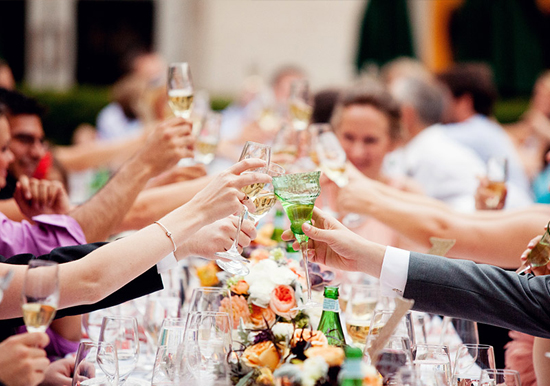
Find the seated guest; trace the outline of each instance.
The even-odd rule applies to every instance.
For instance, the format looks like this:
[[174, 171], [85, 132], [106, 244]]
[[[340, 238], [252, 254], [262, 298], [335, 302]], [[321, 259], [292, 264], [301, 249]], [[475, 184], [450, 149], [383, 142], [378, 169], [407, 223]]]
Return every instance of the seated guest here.
[[526, 206], [533, 202], [529, 180], [518, 153], [511, 139], [500, 125], [491, 119], [494, 103], [497, 96], [496, 88], [493, 82], [491, 70], [487, 65], [471, 64], [456, 64], [448, 70], [438, 75], [438, 79], [450, 90], [452, 100], [446, 117], [449, 123], [443, 127], [448, 136], [475, 151], [485, 163], [492, 157], [507, 158], [509, 173], [507, 202], [505, 208], [510, 208]]

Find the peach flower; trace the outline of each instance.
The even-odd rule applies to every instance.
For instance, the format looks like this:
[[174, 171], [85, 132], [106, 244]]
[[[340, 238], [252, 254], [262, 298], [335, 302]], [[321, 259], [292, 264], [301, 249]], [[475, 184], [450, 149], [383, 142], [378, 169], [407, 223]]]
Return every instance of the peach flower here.
[[326, 337], [322, 332], [317, 330], [313, 331], [309, 329], [296, 329], [291, 344], [295, 345], [297, 341], [302, 340], [306, 340], [304, 341], [310, 342], [313, 347], [324, 347], [328, 346], [328, 341]]
[[272, 371], [267, 367], [262, 367], [260, 370], [260, 374], [256, 379], [256, 383], [262, 386], [271, 386], [275, 384], [275, 382]]
[[251, 306], [251, 314], [250, 318], [252, 322], [255, 326], [266, 328], [266, 320], [270, 327], [275, 323], [276, 316], [274, 312], [269, 308], [265, 308], [257, 306], [253, 304]]
[[243, 360], [246, 365], [252, 367], [266, 367], [273, 371], [278, 367], [280, 360], [280, 356], [278, 351], [274, 345], [272, 341], [264, 341], [248, 347], [244, 351], [242, 357]]
[[228, 313], [233, 316], [233, 328], [237, 328], [239, 324], [241, 317], [244, 324], [251, 323], [250, 312], [248, 304], [246, 300], [243, 296], [232, 296], [231, 300], [227, 297], [223, 299], [220, 303], [220, 311]]
[[268, 259], [269, 257], [269, 251], [263, 248], [258, 248], [251, 252], [250, 256], [250, 260], [257, 262], [263, 260]]
[[241, 279], [238, 282], [231, 286], [230, 290], [234, 293], [238, 295], [243, 295], [248, 293], [249, 288], [249, 284], [245, 281]]
[[293, 288], [287, 285], [279, 285], [271, 292], [270, 307], [274, 313], [280, 316], [289, 319], [295, 318], [298, 313], [298, 310], [290, 310], [296, 307], [296, 303], [295, 292]]
[[339, 347], [328, 345], [330, 346], [318, 347], [312, 347], [306, 350], [304, 354], [309, 358], [316, 357], [322, 357], [325, 361], [330, 367], [335, 366], [341, 366], [343, 363], [345, 358], [345, 354], [343, 349]]

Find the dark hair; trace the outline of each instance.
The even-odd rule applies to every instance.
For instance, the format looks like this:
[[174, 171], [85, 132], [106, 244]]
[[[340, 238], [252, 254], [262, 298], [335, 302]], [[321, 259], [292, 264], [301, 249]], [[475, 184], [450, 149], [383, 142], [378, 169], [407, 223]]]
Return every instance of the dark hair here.
[[373, 81], [368, 81], [359, 84], [344, 92], [341, 96], [333, 114], [331, 122], [335, 131], [337, 131], [342, 118], [343, 110], [348, 107], [355, 105], [372, 106], [384, 114], [389, 119], [389, 134], [391, 139], [395, 141], [401, 139], [401, 128], [400, 124], [401, 112], [398, 104], [386, 89], [380, 83]]
[[497, 97], [497, 91], [493, 81], [492, 69], [488, 65], [481, 63], [463, 63], [454, 65], [448, 70], [437, 75], [438, 79], [449, 88], [453, 96], [457, 98], [467, 94], [471, 95], [473, 102], [473, 107], [476, 112], [483, 115], [488, 116], [492, 115], [494, 103]]
[[31, 97], [28, 97], [17, 91], [8, 90], [0, 87], [0, 104], [6, 105], [7, 111], [10, 115], [37, 115], [42, 119], [46, 112], [46, 108], [35, 99]]
[[338, 101], [341, 92], [337, 89], [326, 89], [318, 92], [314, 95], [313, 110], [311, 119], [311, 123], [330, 123], [331, 118], [335, 107]]

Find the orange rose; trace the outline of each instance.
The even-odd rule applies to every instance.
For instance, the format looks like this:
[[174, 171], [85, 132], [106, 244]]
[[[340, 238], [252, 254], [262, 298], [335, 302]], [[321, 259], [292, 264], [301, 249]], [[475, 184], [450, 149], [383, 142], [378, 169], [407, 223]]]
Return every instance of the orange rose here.
[[242, 295], [247, 294], [249, 288], [249, 284], [245, 281], [243, 280], [239, 280], [237, 283], [231, 286], [230, 290], [234, 293], [238, 295]]
[[289, 319], [295, 318], [298, 313], [298, 310], [290, 310], [296, 307], [296, 303], [295, 292], [293, 288], [287, 285], [279, 285], [271, 292], [270, 307], [274, 313], [280, 316]]
[[317, 330], [313, 331], [309, 329], [296, 329], [294, 333], [293, 339], [291, 345], [295, 345], [297, 341], [302, 340], [306, 340], [304, 341], [310, 342], [313, 347], [324, 347], [328, 346], [328, 341], [326, 337], [322, 332]]
[[222, 299], [220, 303], [220, 311], [228, 313], [233, 316], [233, 328], [237, 328], [240, 322], [241, 317], [243, 321], [246, 324], [251, 322], [250, 316], [250, 312], [248, 304], [246, 300], [243, 296], [232, 296], [231, 299], [227, 298]]
[[274, 312], [269, 308], [264, 308], [251, 304], [251, 314], [250, 318], [253, 324], [258, 327], [266, 327], [266, 320], [270, 327], [275, 323], [276, 316]]
[[273, 371], [278, 367], [280, 361], [280, 357], [279, 353], [274, 345], [272, 341], [266, 341], [247, 347], [244, 351], [242, 357], [243, 360], [246, 365], [252, 367], [266, 367]]
[[345, 358], [345, 354], [343, 349], [339, 347], [333, 346], [326, 346], [322, 347], [312, 347], [306, 350], [304, 353], [308, 358], [316, 357], [321, 356], [330, 367], [335, 366], [341, 366], [343, 363]]

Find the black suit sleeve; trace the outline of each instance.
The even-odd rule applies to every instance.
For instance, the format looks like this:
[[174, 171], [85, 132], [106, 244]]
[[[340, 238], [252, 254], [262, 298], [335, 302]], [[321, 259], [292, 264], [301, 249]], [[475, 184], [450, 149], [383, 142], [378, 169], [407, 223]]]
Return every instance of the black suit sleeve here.
[[476, 264], [470, 261], [455, 260], [411, 252], [408, 275], [404, 296], [415, 300], [414, 309], [477, 321], [523, 332], [532, 335], [550, 338], [550, 276], [519, 275], [490, 265]]
[[[162, 279], [155, 265], [153, 267], [104, 299], [94, 304], [71, 307], [56, 311], [56, 318], [60, 318], [65, 316], [81, 314], [104, 308], [110, 307], [142, 296], [163, 289]], [[96, 243], [75, 246], [56, 248], [50, 254], [39, 256], [42, 259], [55, 261], [59, 263], [63, 263], [80, 259], [96, 249], [107, 243]], [[14, 319], [0, 320], [0, 340], [4, 339], [8, 336], [12, 335], [13, 328], [24, 324], [21, 318]], [[0, 257], [0, 261], [11, 264], [27, 264], [30, 259], [35, 257], [30, 254], [22, 254], [7, 258]], [[113, 269], [116, 269], [116, 259], [113, 259]]]

